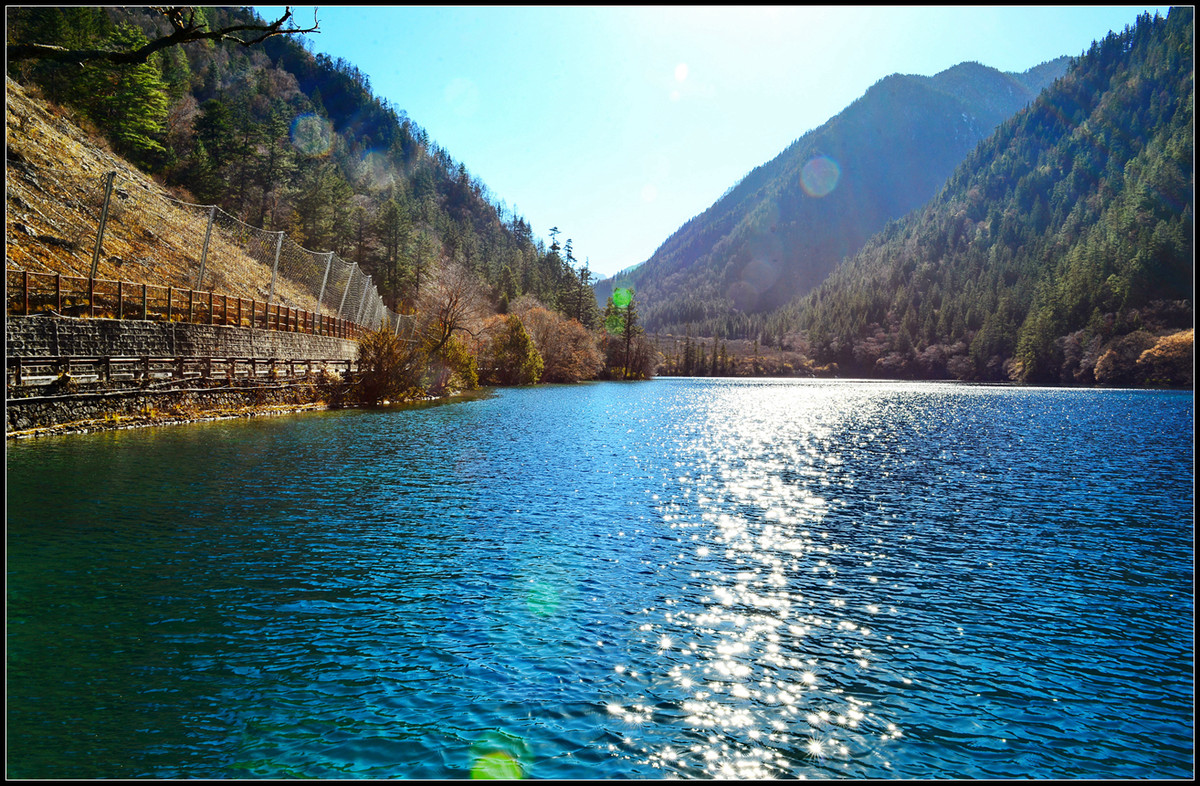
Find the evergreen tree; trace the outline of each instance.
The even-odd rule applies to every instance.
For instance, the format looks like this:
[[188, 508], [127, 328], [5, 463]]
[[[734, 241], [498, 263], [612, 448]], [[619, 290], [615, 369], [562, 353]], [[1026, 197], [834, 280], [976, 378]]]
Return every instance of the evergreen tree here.
[[[135, 66], [92, 66], [87, 68], [89, 76], [85, 81], [90, 93], [86, 104], [89, 115], [111, 135], [118, 151], [139, 165], [152, 169], [160, 167], [165, 149], [159, 140], [164, 131], [168, 107], [167, 85], [163, 80], [158, 61], [151, 60]], [[137, 27], [122, 23], [108, 37], [105, 42], [114, 48], [143, 46], [149, 41]]]

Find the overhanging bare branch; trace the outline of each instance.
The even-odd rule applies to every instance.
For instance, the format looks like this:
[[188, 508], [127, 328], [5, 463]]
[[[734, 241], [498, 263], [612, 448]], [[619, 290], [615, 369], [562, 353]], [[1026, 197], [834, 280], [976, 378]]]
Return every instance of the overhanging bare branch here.
[[253, 46], [273, 36], [303, 34], [319, 32], [319, 23], [314, 13], [314, 26], [307, 28], [285, 26], [292, 18], [292, 9], [287, 7], [284, 14], [273, 22], [262, 24], [238, 24], [210, 30], [205, 22], [197, 22], [195, 9], [190, 7], [154, 7], [171, 25], [173, 32], [156, 39], [137, 49], [120, 51], [93, 49], [73, 49], [41, 44], [19, 44], [8, 47], [6, 53], [8, 61], [38, 59], [81, 64], [86, 62], [105, 61], [115, 64], [143, 64], [155, 53], [165, 48], [203, 40], [232, 41], [244, 46]]

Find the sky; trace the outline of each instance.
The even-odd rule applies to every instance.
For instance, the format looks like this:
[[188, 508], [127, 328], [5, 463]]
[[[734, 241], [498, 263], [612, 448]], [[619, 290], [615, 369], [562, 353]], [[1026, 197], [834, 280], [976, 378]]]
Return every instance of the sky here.
[[[644, 261], [679, 227], [706, 209], [741, 178], [847, 107], [878, 80], [895, 73], [931, 76], [964, 61], [974, 61], [1008, 72], [1020, 72], [1062, 55], [1078, 56], [1109, 32], [1132, 25], [1140, 12], [1167, 14], [1167, 7], [1065, 6], [885, 7], [841, 6], [494, 6], [450, 7], [322, 6], [315, 9], [321, 32], [309, 35], [312, 51], [347, 60], [368, 77], [373, 93], [404, 113], [487, 188], [492, 202], [521, 215], [547, 244], [554, 226], [595, 275], [607, 276]], [[315, 7], [292, 6], [297, 25], [311, 27]], [[282, 7], [254, 7], [266, 21], [282, 15]]]

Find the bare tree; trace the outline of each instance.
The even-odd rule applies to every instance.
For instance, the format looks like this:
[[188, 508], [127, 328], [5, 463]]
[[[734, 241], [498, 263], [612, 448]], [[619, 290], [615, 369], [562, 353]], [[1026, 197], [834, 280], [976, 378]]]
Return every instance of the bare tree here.
[[604, 366], [597, 339], [577, 320], [567, 318], [544, 307], [540, 302], [528, 295], [524, 295], [510, 306], [510, 313], [518, 314], [543, 359], [542, 382], [569, 383], [596, 378]]
[[434, 273], [430, 282], [421, 287], [417, 310], [422, 316], [430, 355], [436, 355], [445, 347], [455, 333], [465, 333], [474, 336], [491, 310], [487, 296], [477, 277], [460, 263], [449, 263], [438, 268]]
[[245, 46], [257, 44], [272, 36], [302, 34], [319, 32], [319, 23], [314, 13], [314, 22], [311, 28], [300, 28], [288, 24], [292, 17], [292, 9], [287, 7], [284, 14], [274, 21], [232, 25], [210, 30], [206, 21], [196, 19], [196, 9], [192, 7], [154, 7], [170, 24], [173, 30], [170, 34], [157, 38], [137, 49], [118, 51], [95, 49], [68, 49], [57, 46], [33, 43], [12, 45], [5, 50], [9, 62], [33, 59], [49, 60], [67, 63], [80, 63], [103, 60], [116, 64], [143, 64], [155, 53], [165, 48], [203, 40], [232, 41]]

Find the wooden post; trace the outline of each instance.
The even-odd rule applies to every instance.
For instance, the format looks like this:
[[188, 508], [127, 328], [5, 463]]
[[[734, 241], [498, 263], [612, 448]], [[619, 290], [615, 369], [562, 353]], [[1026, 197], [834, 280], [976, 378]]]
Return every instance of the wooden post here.
[[89, 278], [88, 283], [88, 296], [89, 302], [88, 313], [89, 317], [94, 317], [94, 288], [95, 278]]
[[188, 303], [187, 322], [190, 323], [193, 321], [194, 292], [194, 291], [190, 289], [188, 291]]
[[23, 285], [23, 302], [24, 306], [23, 311], [24, 315], [28, 316], [29, 312], [29, 294], [28, 290], [29, 282], [29, 276], [28, 271], [22, 271]]
[[23, 378], [21, 358], [18, 356], [13, 358], [15, 367], [16, 385], [23, 385]]
[[61, 283], [61, 274], [55, 273], [55, 288], [56, 312], [61, 314], [62, 310]]
[[223, 302], [222, 325], [228, 325], [228, 296], [226, 293], [223, 297]]
[[203, 277], [205, 271], [206, 259], [211, 235], [211, 231], [215, 218], [217, 207], [218, 206], [214, 205], [210, 207], [207, 227], [201, 255], [197, 280], [194, 287], [198, 289], [202, 287]]
[[117, 319], [123, 319], [123, 281], [118, 280], [117, 306]]
[[143, 283], [142, 286], [142, 320], [144, 321], [148, 320], [148, 308], [147, 285]]
[[237, 298], [236, 325], [240, 328], [242, 324], [242, 299], [240, 296]]
[[208, 324], [210, 325], [214, 324], [214, 293], [210, 290], [208, 293]]
[[172, 310], [173, 288], [174, 287], [168, 286], [167, 291], [167, 300], [166, 321], [169, 323], [172, 317]]
[[98, 229], [97, 238], [94, 250], [90, 274], [89, 278], [94, 279], [97, 273], [98, 263], [101, 251], [104, 232], [109, 210], [110, 199], [114, 180], [116, 172], [112, 171], [105, 174], [105, 191], [103, 204]]

